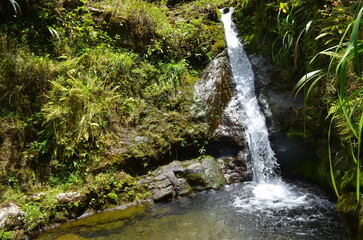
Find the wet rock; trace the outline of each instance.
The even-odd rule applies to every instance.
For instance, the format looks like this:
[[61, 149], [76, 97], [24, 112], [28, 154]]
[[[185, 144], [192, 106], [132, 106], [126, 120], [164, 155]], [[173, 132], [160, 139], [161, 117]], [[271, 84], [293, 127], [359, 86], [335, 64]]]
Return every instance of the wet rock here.
[[[209, 123], [213, 138], [207, 151], [217, 158], [226, 156], [215, 155], [215, 146], [219, 146], [223, 145], [230, 146], [238, 151], [248, 152], [248, 147], [245, 138], [244, 127], [240, 116], [245, 113], [240, 111], [240, 107], [235, 95], [235, 84], [230, 67], [227, 51], [224, 51], [213, 60], [207, 67], [195, 87], [195, 105], [204, 110], [204, 114], [208, 117]], [[247, 178], [248, 172], [241, 172], [243, 169], [247, 171], [246, 167], [242, 167], [237, 170], [224, 170], [224, 175], [229, 183], [236, 182]], [[240, 159], [235, 162], [244, 161], [246, 162], [241, 164], [246, 166], [249, 158], [249, 154], [246, 154], [244, 159], [238, 158]], [[222, 170], [229, 166], [227, 164], [222, 164]], [[235, 158], [238, 156], [234, 155], [231, 157]], [[225, 161], [221, 160], [220, 162], [222, 163]]]
[[205, 114], [209, 120], [209, 125], [215, 139], [220, 142], [230, 142], [244, 148], [246, 144], [244, 140], [244, 127], [240, 120], [240, 113], [236, 113], [236, 109], [239, 109], [239, 106], [233, 105], [237, 101], [232, 101], [235, 97], [235, 84], [230, 67], [227, 51], [224, 51], [215, 58], [205, 69], [200, 79], [195, 86], [195, 99], [196, 105], [200, 104], [199, 108], [203, 109]]
[[269, 130], [269, 135], [270, 143], [279, 164], [282, 174], [287, 177], [299, 177], [311, 181], [311, 176], [306, 176], [306, 166], [311, 166], [313, 169], [318, 167], [320, 163], [316, 160], [317, 156], [315, 154], [317, 146], [308, 142], [302, 137], [304, 134], [304, 119], [303, 106], [304, 102], [302, 93], [296, 96], [292, 90], [298, 79], [287, 79], [281, 76], [277, 73], [273, 64], [267, 58], [254, 54], [249, 56], [254, 69], [256, 81], [256, 93], [261, 104], [260, 105], [266, 117], [267, 123]]
[[67, 193], [61, 193], [56, 196], [56, 200], [60, 203], [65, 203], [76, 202], [80, 200], [81, 200], [82, 196], [79, 192], [69, 192]]
[[206, 157], [201, 160], [201, 163], [203, 171], [202, 177], [203, 177], [206, 183], [207, 188], [210, 188], [217, 189], [221, 187], [226, 184], [226, 181], [222, 173], [220, 164], [217, 160], [211, 157]]
[[7, 206], [0, 209], [0, 229], [12, 230], [17, 227], [23, 225], [22, 220], [22, 219], [25, 215], [26, 214], [22, 211], [20, 209], [17, 205], [11, 203], [7, 205]]
[[180, 196], [184, 195], [188, 195], [188, 194], [192, 193], [193, 189], [192, 188], [189, 184], [187, 180], [183, 178], [177, 178], [177, 180], [175, 188], [176, 193]]
[[201, 159], [190, 160], [181, 162], [175, 161], [159, 168], [152, 173], [152, 176], [138, 182], [140, 184], [149, 185], [149, 188], [152, 194], [152, 200], [157, 201], [173, 198], [178, 196], [190, 194], [195, 190], [201, 190], [213, 188], [216, 189], [222, 187], [226, 182], [223, 176], [220, 163], [212, 157], [208, 156]]
[[238, 146], [242, 149], [247, 148], [247, 144], [245, 138], [244, 127], [239, 116], [244, 113], [238, 113], [238, 106], [234, 106], [235, 101], [231, 101], [228, 107], [225, 109], [218, 126], [213, 133], [213, 136], [216, 141], [221, 142], [230, 143]]
[[220, 163], [222, 167], [222, 172], [228, 184], [252, 180], [252, 170], [248, 160], [247, 162], [246, 159], [249, 159], [248, 153], [241, 151], [240, 151], [237, 156], [229, 156], [221, 157], [217, 159]]
[[196, 115], [205, 115], [208, 117], [210, 126], [212, 131], [218, 127], [224, 109], [228, 104], [234, 93], [234, 83], [229, 63], [227, 52], [224, 51], [216, 57], [213, 61], [211, 61], [203, 72], [199, 80], [195, 86], [195, 102], [198, 107], [195, 106]]

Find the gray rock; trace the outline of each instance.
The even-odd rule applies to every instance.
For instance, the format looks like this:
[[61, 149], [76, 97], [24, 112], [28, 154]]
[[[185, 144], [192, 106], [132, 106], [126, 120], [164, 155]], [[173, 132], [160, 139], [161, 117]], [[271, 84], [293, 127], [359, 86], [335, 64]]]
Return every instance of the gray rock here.
[[197, 174], [201, 175], [203, 170], [202, 168], [202, 164], [198, 161], [189, 161], [184, 164], [189, 164], [186, 168], [186, 173], [191, 174]]
[[182, 178], [177, 178], [177, 180], [175, 188], [176, 193], [180, 196], [184, 195], [188, 195], [188, 194], [192, 193], [193, 190], [189, 184], [186, 179]]
[[12, 230], [18, 226], [20, 226], [24, 223], [22, 223], [22, 219], [25, 215], [26, 214], [22, 211], [20, 209], [17, 205], [10, 203], [7, 206], [0, 209], [0, 229]]
[[[167, 171], [164, 166], [153, 173], [154, 176], [151, 180], [149, 186], [150, 191], [151, 189], [152, 196], [151, 196], [153, 200], [157, 201], [165, 199], [172, 198], [175, 196], [174, 186], [173, 181], [176, 185], [176, 178], [173, 172], [171, 171]], [[172, 181], [168, 180], [172, 178]]]
[[205, 158], [183, 162], [185, 164], [187, 164], [186, 170], [184, 176], [191, 187], [196, 190], [201, 190], [213, 188], [215, 189], [219, 188], [225, 184], [226, 182], [223, 175], [221, 171], [221, 166], [215, 158], [208, 156], [203, 157]]
[[211, 157], [206, 157], [201, 160], [202, 170], [203, 168], [203, 174], [202, 176], [205, 180], [208, 189], [209, 188], [217, 189], [219, 188], [226, 184], [226, 181], [221, 171], [221, 167], [218, 161], [215, 159]]
[[151, 196], [153, 200], [158, 201], [168, 199], [175, 197], [175, 193], [174, 188], [172, 185], [168, 185], [168, 186], [158, 188], [154, 188], [151, 190], [152, 196]]
[[136, 136], [134, 140], [135, 140], [136, 143], [144, 142], [148, 142], [150, 140], [146, 137], [138, 136]]
[[60, 203], [63, 203], [76, 202], [80, 200], [81, 200], [82, 197], [80, 193], [78, 192], [70, 192], [66, 193], [61, 193], [56, 196], [56, 200]]
[[249, 154], [250, 153], [241, 151], [236, 155], [238, 156], [230, 156], [222, 157], [218, 158], [218, 162], [221, 164], [222, 168], [222, 172], [228, 184], [237, 183], [237, 182], [248, 181], [252, 179], [252, 171], [251, 166], [249, 163]]
[[196, 112], [198, 112], [198, 106], [199, 108], [199, 114], [194, 115], [205, 115], [208, 117], [210, 126], [212, 131], [218, 127], [220, 119], [224, 109], [227, 105], [234, 94], [234, 83], [228, 59], [227, 53], [228, 52], [224, 51], [216, 57], [213, 61], [211, 61], [203, 72], [199, 80], [195, 86], [195, 104], [192, 109]]

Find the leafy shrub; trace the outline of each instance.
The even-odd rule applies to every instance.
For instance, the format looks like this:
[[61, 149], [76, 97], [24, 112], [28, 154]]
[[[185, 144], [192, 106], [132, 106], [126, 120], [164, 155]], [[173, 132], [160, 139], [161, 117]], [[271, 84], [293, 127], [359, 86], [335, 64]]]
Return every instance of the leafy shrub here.
[[29, 232], [39, 228], [40, 227], [45, 223], [47, 215], [46, 214], [43, 210], [39, 204], [34, 203], [31, 203], [24, 205], [25, 216], [23, 217], [23, 221], [25, 224], [25, 230]]

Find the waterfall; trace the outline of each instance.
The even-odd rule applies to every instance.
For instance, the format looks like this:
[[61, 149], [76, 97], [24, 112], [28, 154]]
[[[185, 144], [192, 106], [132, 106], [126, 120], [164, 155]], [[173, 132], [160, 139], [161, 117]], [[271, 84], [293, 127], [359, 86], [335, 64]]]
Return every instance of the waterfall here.
[[255, 80], [252, 66], [244, 50], [242, 42], [238, 39], [238, 33], [232, 20], [233, 8], [229, 8], [220, 10], [222, 14], [222, 21], [224, 25], [225, 35], [230, 63], [234, 80], [236, 84], [236, 96], [233, 97], [227, 108], [227, 112], [235, 114], [234, 118], [241, 122], [245, 130], [245, 137], [249, 148], [251, 159], [253, 174], [253, 181], [249, 183], [245, 183], [245, 190], [241, 195], [236, 197], [235, 206], [244, 210], [259, 211], [273, 209], [282, 209], [293, 208], [307, 204], [307, 199], [312, 197], [308, 194], [295, 186], [284, 182], [276, 172], [278, 165], [275, 155], [270, 145], [267, 127], [265, 118], [259, 106], [255, 92], [254, 82]]
[[256, 182], [266, 182], [278, 178], [275, 173], [275, 169], [277, 166], [277, 162], [269, 141], [265, 118], [261, 111], [255, 94], [254, 80], [254, 75], [251, 64], [244, 50], [242, 43], [239, 41], [237, 32], [234, 24], [232, 20], [232, 16], [234, 9], [230, 7], [230, 10], [222, 15], [222, 22], [224, 23], [225, 33], [229, 58], [234, 79], [236, 83], [236, 97], [233, 101], [237, 101], [240, 108], [242, 114], [239, 117], [245, 129], [245, 136], [248, 144], [251, 157], [253, 172], [253, 180]]

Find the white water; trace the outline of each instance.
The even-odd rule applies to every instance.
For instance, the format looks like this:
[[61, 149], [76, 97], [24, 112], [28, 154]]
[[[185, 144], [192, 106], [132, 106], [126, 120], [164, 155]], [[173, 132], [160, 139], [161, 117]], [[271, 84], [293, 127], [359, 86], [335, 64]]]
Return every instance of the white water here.
[[[235, 112], [234, 118], [238, 118], [242, 123], [245, 128], [245, 137], [249, 147], [251, 158], [253, 173], [253, 181], [245, 186], [248, 193], [243, 193], [243, 196], [236, 197], [235, 206], [242, 209], [255, 210], [292, 208], [308, 203], [308, 199], [313, 199], [313, 197], [309, 197], [308, 194], [284, 182], [275, 171], [278, 166], [274, 153], [270, 145], [267, 127], [265, 118], [261, 111], [255, 93], [254, 80], [254, 75], [251, 64], [243, 48], [243, 45], [239, 39], [235, 26], [232, 20], [232, 16], [234, 9], [231, 7], [229, 12], [225, 13], [221, 9], [222, 17], [222, 21], [224, 26], [229, 58], [234, 79], [236, 83], [236, 97], [233, 98], [227, 109], [231, 113]], [[239, 108], [234, 111], [230, 108]]]

